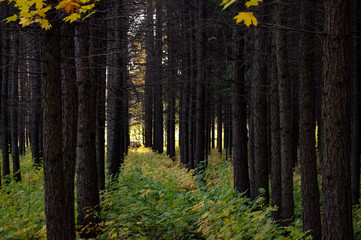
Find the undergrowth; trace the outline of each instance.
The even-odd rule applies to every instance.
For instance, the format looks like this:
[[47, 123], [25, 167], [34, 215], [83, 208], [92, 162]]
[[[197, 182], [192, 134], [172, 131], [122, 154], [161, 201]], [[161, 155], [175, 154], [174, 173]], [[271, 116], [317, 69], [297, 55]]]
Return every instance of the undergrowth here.
[[0, 239], [45, 239], [46, 234], [45, 229], [44, 199], [43, 176], [43, 171], [33, 167], [33, 164], [30, 153], [21, 157], [21, 166], [22, 180], [21, 182], [11, 181], [7, 184], [2, 183], [0, 190]]
[[[295, 208], [296, 221], [289, 227], [285, 228], [278, 225], [271, 220], [270, 215], [272, 208], [264, 204], [262, 197], [253, 202], [233, 190], [232, 163], [223, 159], [221, 155], [213, 152], [208, 161], [206, 173], [197, 176], [163, 155], [156, 154], [147, 149], [141, 148], [130, 152], [126, 159], [118, 178], [114, 183], [107, 183], [107, 191], [103, 193], [101, 205], [102, 210], [99, 214], [102, 220], [102, 232], [97, 239], [302, 239], [303, 235], [300, 218], [302, 213], [301, 205], [300, 180], [297, 171], [294, 178]], [[19, 183], [12, 181], [7, 185], [3, 184], [0, 190], [0, 239], [45, 239], [46, 235], [44, 211], [43, 171], [34, 169], [30, 154], [21, 158], [22, 175], [23, 181]], [[361, 239], [361, 206], [355, 206], [353, 213], [355, 239]]]

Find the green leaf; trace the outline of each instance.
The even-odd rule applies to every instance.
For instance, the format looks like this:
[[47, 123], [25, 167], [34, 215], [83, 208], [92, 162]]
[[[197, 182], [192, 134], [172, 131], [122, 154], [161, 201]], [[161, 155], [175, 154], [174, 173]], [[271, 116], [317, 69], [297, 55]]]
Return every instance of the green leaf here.
[[252, 6], [258, 6], [258, 2], [263, 2], [263, 0], [249, 0], [249, 1], [245, 3], [245, 6], [248, 8]]
[[18, 19], [18, 15], [17, 14], [13, 14], [15, 15], [9, 17], [3, 20], [7, 22], [6, 23], [12, 22], [17, 20]]

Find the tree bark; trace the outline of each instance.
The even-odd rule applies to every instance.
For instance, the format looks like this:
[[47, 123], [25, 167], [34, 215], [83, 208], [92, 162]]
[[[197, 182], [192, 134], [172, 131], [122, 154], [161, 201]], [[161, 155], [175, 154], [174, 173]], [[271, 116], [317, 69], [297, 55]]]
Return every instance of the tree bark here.
[[350, 31], [350, 1], [336, 0], [324, 1], [325, 13], [325, 37], [324, 41], [323, 92], [322, 114], [323, 124], [323, 151], [322, 174], [322, 198], [323, 220], [322, 239], [353, 239], [351, 192], [350, 186], [351, 182], [350, 175], [350, 117], [349, 113], [350, 61], [351, 58], [350, 53], [351, 46]]
[[145, 41], [146, 47], [146, 57], [145, 88], [145, 97], [144, 101], [145, 111], [144, 121], [145, 139], [145, 144], [144, 142], [145, 147], [153, 147], [152, 141], [153, 137], [153, 80], [152, 67], [154, 59], [154, 51], [153, 53], [154, 45], [154, 31], [153, 25], [154, 21], [153, 16], [153, 10], [152, 1], [147, 1], [146, 17], [146, 21], [149, 26], [146, 29], [146, 34], [145, 32], [146, 37]]
[[247, 106], [245, 94], [245, 81], [244, 76], [243, 51], [242, 30], [238, 25], [233, 28], [233, 52], [232, 97], [233, 136], [233, 145], [234, 149], [233, 154], [234, 182], [234, 187], [238, 192], [245, 193], [245, 196], [250, 197], [250, 193], [248, 161], [247, 140], [247, 116], [246, 112]]
[[64, 189], [65, 201], [64, 208], [66, 212], [71, 214], [66, 215], [66, 221], [69, 225], [69, 232], [65, 233], [69, 239], [75, 239], [75, 227], [74, 204], [74, 183], [76, 160], [77, 130], [77, 102], [78, 98], [77, 93], [76, 77], [75, 60], [74, 61], [75, 51], [74, 41], [75, 29], [73, 24], [64, 24], [61, 31], [64, 35], [62, 38], [61, 47], [62, 61], [61, 65], [62, 69], [61, 73], [62, 75], [62, 93], [63, 97], [62, 100], [63, 106], [62, 123], [63, 127], [62, 131], [63, 135], [63, 149]]
[[360, 39], [361, 23], [360, 25], [361, 18], [359, 14], [360, 8], [361, 10], [361, 5], [359, 1], [355, 0], [352, 3], [352, 74], [352, 125], [351, 160], [351, 186], [352, 204], [359, 204], [360, 192], [360, 160], [361, 128], [361, 114], [360, 110], [361, 102], [360, 90], [361, 90], [360, 78], [361, 74], [360, 67], [361, 63], [361, 59], [360, 50], [361, 50]]
[[14, 176], [13, 176], [16, 181], [21, 181], [21, 177], [19, 157], [18, 134], [18, 118], [19, 96], [19, 89], [18, 85], [19, 77], [18, 79], [19, 69], [19, 33], [16, 29], [14, 22], [10, 26], [11, 30], [10, 53], [11, 58], [11, 63], [9, 71], [9, 85], [10, 83], [9, 90], [10, 94], [9, 98], [10, 102], [9, 106], [10, 114], [9, 120], [10, 120], [11, 147], [11, 151], [13, 164], [13, 172]]
[[95, 238], [99, 230], [97, 226], [99, 219], [95, 212], [100, 210], [99, 199], [96, 158], [95, 137], [96, 110], [95, 101], [96, 91], [95, 87], [96, 81], [90, 77], [88, 69], [90, 65], [88, 57], [89, 51], [89, 30], [87, 25], [83, 22], [76, 26], [75, 39], [75, 50], [77, 75], [78, 97], [78, 113], [77, 136], [77, 191], [78, 213], [78, 223], [81, 227], [81, 237], [86, 238]]
[[[301, 174], [303, 218], [303, 231], [312, 231], [307, 235], [311, 235], [316, 240], [321, 239], [321, 225], [319, 197], [319, 193], [317, 177], [317, 162], [315, 144], [315, 127], [314, 104], [314, 49], [314, 34], [303, 32], [300, 43], [300, 49], [301, 55], [300, 68], [301, 78], [300, 76], [299, 107], [300, 111], [299, 132], [300, 159], [301, 165]], [[301, 4], [301, 28], [306, 31], [313, 31], [313, 29], [315, 18], [315, 0], [303, 0]]]
[[[44, 33], [42, 37], [42, 69], [43, 73], [42, 82], [42, 101], [44, 113], [43, 117], [44, 157], [44, 179], [46, 227], [48, 239], [68, 239], [65, 233], [69, 232], [69, 226], [65, 217], [64, 204], [64, 184], [63, 163], [62, 140], [62, 119], [61, 74], [61, 54], [60, 24], [58, 14], [55, 10], [50, 10], [47, 15], [47, 19], [52, 23], [52, 28]], [[57, 1], [54, 0], [47, 3], [56, 5]]]
[[155, 52], [154, 69], [155, 73], [153, 81], [154, 85], [154, 144], [153, 149], [159, 153], [163, 153], [163, 92], [163, 70], [162, 61], [163, 53], [162, 55], [163, 37], [162, 29], [163, 15], [163, 5], [161, 0], [156, 0], [156, 14], [155, 33], [156, 31], [155, 40]]
[[279, 104], [278, 81], [278, 71], [276, 55], [276, 49], [275, 36], [273, 36], [272, 43], [272, 57], [271, 94], [270, 108], [271, 126], [271, 191], [271, 204], [273, 207], [277, 207], [277, 210], [272, 212], [272, 218], [277, 221], [281, 219], [282, 207], [281, 172], [281, 159], [280, 136], [280, 125]]
[[[294, 212], [293, 187], [293, 172], [292, 149], [292, 130], [291, 107], [291, 100], [290, 83], [288, 66], [287, 39], [286, 32], [281, 29], [276, 29], [276, 36], [278, 75], [279, 83], [278, 81], [279, 100], [280, 122], [280, 126], [281, 130], [280, 134], [281, 144], [281, 162], [282, 194], [282, 219], [284, 220], [284, 224], [287, 225], [293, 220]], [[277, 6], [277, 24], [281, 26], [287, 26], [287, 0], [281, 0]]]
[[260, 28], [256, 28], [254, 31], [254, 36], [255, 38], [254, 43], [255, 53], [253, 67], [253, 76], [252, 85], [254, 85], [252, 94], [254, 101], [253, 105], [254, 117], [253, 125], [254, 129], [254, 159], [256, 183], [256, 196], [262, 195], [259, 191], [261, 188], [265, 190], [264, 196], [265, 198], [265, 202], [268, 203], [269, 199], [268, 174], [268, 166], [267, 143], [267, 74], [266, 57], [264, 53], [266, 52], [266, 45], [265, 41], [266, 37], [266, 33], [264, 29]]
[[124, 2], [114, 0], [109, 7], [108, 17], [109, 21], [108, 38], [112, 40], [108, 42], [108, 57], [107, 61], [108, 67], [108, 84], [107, 107], [107, 151], [108, 173], [110, 176], [114, 177], [119, 173], [122, 162], [123, 164], [125, 150], [124, 137], [124, 116], [122, 116], [124, 100], [123, 88], [125, 85], [124, 74], [123, 72], [127, 70], [124, 67], [126, 44], [125, 46], [126, 30], [124, 24], [126, 20], [124, 14]]

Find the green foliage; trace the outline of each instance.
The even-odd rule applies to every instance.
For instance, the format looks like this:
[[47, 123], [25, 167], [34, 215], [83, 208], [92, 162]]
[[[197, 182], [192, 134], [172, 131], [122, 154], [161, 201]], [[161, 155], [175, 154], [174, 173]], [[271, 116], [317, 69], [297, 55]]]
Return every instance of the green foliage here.
[[158, 155], [141, 147], [139, 150], [130, 152], [126, 160], [117, 182], [113, 183], [105, 194], [102, 205], [104, 222], [103, 226], [104, 230], [100, 239], [198, 239], [201, 237], [197, 230], [196, 222], [200, 219], [195, 211], [192, 211], [192, 206], [198, 201], [192, 194], [197, 187], [193, 178], [185, 169], [181, 168], [171, 160], [164, 155]]
[[19, 183], [15, 181], [11, 181], [8, 185], [3, 184], [0, 190], [0, 239], [45, 239], [45, 226], [44, 203], [43, 172], [34, 168], [32, 164], [31, 156], [29, 154], [24, 157], [21, 157], [22, 167], [22, 173], [23, 181]]
[[[264, 205], [264, 199], [261, 197], [253, 201], [233, 190], [233, 179], [232, 162], [222, 159], [221, 155], [214, 153], [209, 161], [206, 175], [206, 184], [199, 189], [201, 200], [195, 207], [201, 217], [199, 224], [199, 230], [209, 239], [303, 239], [304, 234], [301, 226], [298, 222], [286, 228], [280, 226], [273, 221], [270, 216], [273, 209], [270, 206]], [[284, 237], [286, 232], [289, 237]]]
[[[127, 158], [117, 181], [112, 184], [108, 183], [108, 189], [102, 196], [101, 211], [100, 215], [103, 220], [102, 225], [103, 233], [96, 239], [302, 239], [303, 235], [301, 219], [302, 209], [299, 170], [296, 169], [294, 181], [295, 207], [295, 222], [291, 226], [284, 228], [271, 220], [270, 214], [273, 209], [263, 203], [263, 197], [252, 201], [233, 190], [233, 181], [232, 162], [224, 160], [220, 154], [213, 152], [208, 162], [207, 169], [202, 175], [195, 177], [193, 172], [188, 171], [165, 156], [156, 154], [144, 148], [135, 151], [131, 151]], [[35, 170], [30, 155], [21, 158], [23, 181], [19, 183], [12, 181], [0, 189], [0, 239], [46, 239], [46, 234], [44, 210], [43, 170]], [[361, 239], [361, 206], [356, 206], [353, 210], [353, 216], [355, 239]], [[197, 178], [206, 180], [197, 182]]]

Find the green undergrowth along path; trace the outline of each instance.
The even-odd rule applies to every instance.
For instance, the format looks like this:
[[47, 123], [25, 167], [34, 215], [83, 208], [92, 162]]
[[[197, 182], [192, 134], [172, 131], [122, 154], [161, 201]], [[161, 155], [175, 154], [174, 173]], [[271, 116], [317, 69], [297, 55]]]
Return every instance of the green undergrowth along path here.
[[[294, 224], [286, 229], [274, 223], [270, 217], [271, 208], [263, 203], [261, 197], [253, 202], [233, 191], [232, 162], [225, 160], [223, 156], [213, 152], [209, 159], [206, 172], [202, 175], [196, 177], [190, 172], [164, 155], [156, 154], [144, 148], [130, 151], [117, 181], [109, 186], [106, 192], [102, 196], [101, 209], [102, 227], [103, 231], [97, 239], [235, 239], [302, 239], [303, 234], [301, 230], [301, 201], [299, 173], [295, 171], [295, 188], [296, 220]], [[34, 169], [30, 154], [21, 158], [22, 175], [23, 181], [19, 183], [12, 181], [7, 185], [3, 183], [0, 189], [0, 239], [46, 239], [44, 208], [43, 170]], [[354, 231], [355, 239], [361, 239], [361, 206], [355, 206], [353, 211]]]
[[[253, 202], [237, 193], [233, 190], [232, 169], [231, 162], [223, 160], [221, 155], [213, 154], [210, 160], [204, 175], [196, 177], [190, 172], [164, 155], [156, 154], [144, 148], [137, 150], [131, 151], [124, 164], [118, 179], [104, 195], [103, 209], [104, 227], [104, 233], [102, 239], [230, 239], [302, 239], [303, 235], [299, 222], [287, 228], [283, 228], [274, 223], [270, 218], [271, 208], [263, 205], [263, 199], [260, 198]], [[283, 237], [287, 230], [289, 237]], [[207, 181], [196, 181], [201, 178]]]
[[21, 157], [21, 168], [22, 180], [21, 182], [11, 181], [6, 185], [2, 180], [2, 185], [0, 189], [0, 239], [45, 239], [46, 233], [44, 207], [44, 198], [43, 175], [42, 169], [36, 169], [33, 165], [30, 153]]
[[102, 204], [104, 220], [104, 232], [101, 239], [204, 239], [198, 231], [197, 223], [200, 217], [191, 209], [199, 200], [194, 196], [198, 188], [194, 178], [192, 175], [164, 155], [156, 154], [144, 148], [130, 152], [126, 159], [118, 179], [104, 195], [104, 200]]

